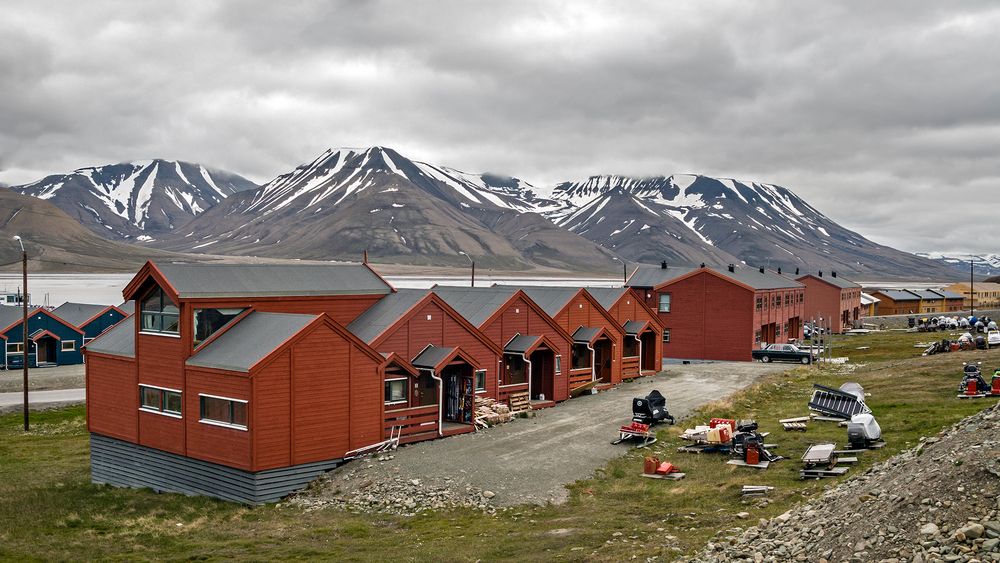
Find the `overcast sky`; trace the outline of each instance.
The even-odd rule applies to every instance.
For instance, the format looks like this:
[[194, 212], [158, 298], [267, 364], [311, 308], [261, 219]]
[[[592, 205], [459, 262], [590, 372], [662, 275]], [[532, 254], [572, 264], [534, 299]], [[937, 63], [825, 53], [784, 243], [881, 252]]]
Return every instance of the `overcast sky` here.
[[0, 14], [0, 183], [16, 184], [85, 166], [149, 158], [184, 159], [236, 172], [261, 183], [315, 157], [327, 147], [386, 145], [411, 158], [471, 171], [505, 173], [542, 185], [604, 173], [639, 175], [697, 173], [783, 184], [834, 219], [872, 239], [905, 250], [999, 252], [1000, 167], [1000, 2], [831, 2], [827, 1], [639, 2], [290, 2], [31, 2], [6, 2]]

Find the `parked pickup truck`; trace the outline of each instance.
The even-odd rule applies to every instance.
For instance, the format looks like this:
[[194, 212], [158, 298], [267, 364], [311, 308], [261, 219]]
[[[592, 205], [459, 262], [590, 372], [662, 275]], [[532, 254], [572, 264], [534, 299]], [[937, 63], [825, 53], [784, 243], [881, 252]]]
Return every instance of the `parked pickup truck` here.
[[807, 351], [802, 350], [792, 344], [770, 344], [763, 348], [752, 351], [752, 359], [767, 363], [774, 361], [787, 361], [798, 362], [804, 364], [810, 364], [813, 359], [812, 353]]

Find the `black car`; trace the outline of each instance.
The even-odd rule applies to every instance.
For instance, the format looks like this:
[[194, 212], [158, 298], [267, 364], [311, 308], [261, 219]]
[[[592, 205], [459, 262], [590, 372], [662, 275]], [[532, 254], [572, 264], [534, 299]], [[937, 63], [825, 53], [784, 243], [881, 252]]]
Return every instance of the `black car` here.
[[773, 361], [790, 361], [805, 364], [810, 364], [813, 359], [812, 353], [800, 349], [796, 346], [791, 344], [771, 344], [762, 349], [752, 351], [752, 358], [760, 361], [766, 363]]

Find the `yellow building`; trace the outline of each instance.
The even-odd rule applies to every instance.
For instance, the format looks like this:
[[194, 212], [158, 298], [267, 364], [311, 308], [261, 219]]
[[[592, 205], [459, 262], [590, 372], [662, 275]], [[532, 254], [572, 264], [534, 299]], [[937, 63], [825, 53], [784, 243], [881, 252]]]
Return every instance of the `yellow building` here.
[[[1000, 307], [1000, 283], [978, 282], [974, 284], [975, 293], [973, 294], [970, 282], [962, 282], [946, 286], [944, 289], [955, 292], [963, 296], [964, 306], [967, 309], [974, 305], [976, 309], [985, 308], [995, 308]], [[974, 304], [971, 302], [974, 297]]]

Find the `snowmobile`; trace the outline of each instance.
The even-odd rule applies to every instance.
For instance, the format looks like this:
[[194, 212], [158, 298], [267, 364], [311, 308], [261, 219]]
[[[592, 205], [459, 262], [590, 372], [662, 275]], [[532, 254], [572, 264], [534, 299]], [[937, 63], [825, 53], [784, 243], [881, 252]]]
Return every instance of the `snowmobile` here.
[[632, 399], [632, 421], [644, 424], [651, 425], [666, 421], [671, 425], [675, 423], [675, 418], [667, 411], [665, 398], [658, 390], [654, 390], [644, 397], [637, 397]]
[[874, 417], [871, 414], [865, 413], [853, 415], [847, 427], [848, 441], [852, 449], [866, 449], [880, 442], [882, 436], [880, 427]]
[[979, 362], [978, 364], [963, 363], [963, 378], [958, 388], [959, 398], [978, 398], [983, 397], [991, 393], [991, 385], [986, 382], [982, 375]]

